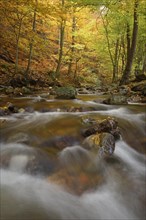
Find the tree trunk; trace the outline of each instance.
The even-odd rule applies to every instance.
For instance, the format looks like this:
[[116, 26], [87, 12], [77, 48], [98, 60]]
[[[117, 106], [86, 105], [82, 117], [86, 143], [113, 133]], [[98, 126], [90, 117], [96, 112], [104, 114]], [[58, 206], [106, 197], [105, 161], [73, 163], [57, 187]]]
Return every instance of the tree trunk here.
[[[65, 21], [62, 17], [61, 20], [60, 28], [59, 39], [59, 57], [58, 62], [55, 73], [55, 77], [58, 78], [59, 78], [60, 74], [60, 70], [62, 59], [63, 53], [64, 39], [65, 25]], [[64, 6], [64, 0], [61, 0], [62, 4], [62, 9]]]
[[[29, 54], [27, 66], [25, 73], [26, 84], [27, 83], [28, 85], [28, 74], [30, 70], [31, 61], [32, 57], [33, 45], [34, 40], [32, 37], [30, 44], [29, 50]], [[35, 0], [35, 6], [33, 18], [32, 31], [35, 35], [36, 29], [36, 14], [37, 10], [38, 0]]]
[[142, 74], [145, 74], [146, 70], [146, 55], [143, 62]]
[[15, 74], [19, 73], [18, 72], [18, 63], [19, 49], [19, 37], [16, 41], [16, 50], [15, 63]]
[[[74, 34], [76, 29], [76, 19], [74, 14], [73, 14], [72, 23], [72, 39], [71, 48], [71, 52], [70, 59], [68, 67], [68, 75], [71, 73], [72, 69], [72, 67], [73, 57], [75, 49], [74, 47], [75, 43], [75, 38]], [[75, 12], [75, 9], [73, 9], [73, 13]]]
[[121, 45], [122, 49], [121, 58], [122, 67], [121, 65], [121, 72], [123, 72], [125, 67], [126, 59], [126, 54], [125, 43], [124, 36], [122, 36], [121, 39]]
[[138, 31], [138, 16], [137, 9], [138, 11], [139, 0], [135, 0], [134, 7], [134, 21], [133, 26], [132, 41], [129, 53], [128, 54], [125, 70], [124, 70], [120, 83], [120, 85], [125, 84], [128, 82], [132, 67], [133, 61], [134, 56], [136, 47], [136, 43]]
[[16, 50], [15, 63], [15, 74], [19, 73], [18, 72], [18, 64], [19, 50], [19, 43], [21, 30], [22, 24], [22, 20], [20, 20], [20, 23], [18, 29], [18, 33], [16, 35]]
[[119, 43], [117, 38], [117, 40], [115, 48], [115, 53], [113, 56], [110, 43], [108, 28], [107, 21], [106, 23], [105, 19], [101, 13], [101, 16], [105, 32], [105, 34], [107, 42], [108, 50], [112, 65], [113, 72], [112, 73], [112, 82], [114, 82], [116, 80], [118, 67], [117, 68], [118, 62], [117, 64], [118, 50], [118, 45]]
[[115, 47], [115, 54], [113, 66], [113, 75], [112, 82], [115, 82], [117, 78], [118, 68], [118, 54], [119, 50], [118, 52], [119, 46], [119, 39], [117, 39]]
[[75, 81], [77, 76], [77, 72], [78, 62], [79, 60], [76, 59], [75, 65], [74, 76], [74, 81]]
[[127, 23], [127, 28], [126, 32], [127, 42], [127, 59], [130, 55], [130, 51], [131, 47], [130, 48], [131, 43], [130, 30], [130, 26], [128, 22]]

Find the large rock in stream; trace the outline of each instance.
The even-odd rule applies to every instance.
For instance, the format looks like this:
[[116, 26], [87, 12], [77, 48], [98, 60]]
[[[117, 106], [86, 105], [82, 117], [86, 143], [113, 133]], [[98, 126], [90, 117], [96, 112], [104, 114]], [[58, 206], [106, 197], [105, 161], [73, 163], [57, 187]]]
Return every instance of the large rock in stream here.
[[76, 89], [74, 87], [70, 86], [67, 86], [63, 87], [57, 87], [56, 90], [56, 98], [59, 99], [75, 99], [77, 94]]
[[25, 173], [33, 175], [39, 175], [44, 176], [48, 175], [53, 172], [56, 168], [56, 166], [53, 159], [46, 154], [45, 152], [40, 149], [36, 148], [33, 148], [27, 145], [18, 143], [13, 143], [9, 144], [1, 144], [1, 150], [0, 148], [1, 157], [0, 164], [0, 168], [8, 169], [15, 172], [20, 173]]
[[120, 133], [118, 128], [118, 124], [116, 120], [112, 118], [108, 118], [100, 122], [93, 123], [93, 125], [83, 130], [82, 131], [82, 135], [84, 139], [81, 146], [69, 146], [63, 149], [59, 154], [60, 166], [62, 168], [52, 175], [48, 177], [48, 181], [55, 183], [61, 186], [70, 192], [79, 195], [87, 191], [93, 191], [98, 187], [105, 181], [103, 165], [105, 160], [109, 157], [111, 157], [114, 152], [115, 148], [115, 143], [116, 139], [120, 137]]
[[83, 142], [82, 141], [82, 146], [86, 149], [96, 154], [100, 157], [110, 156], [114, 153], [115, 147], [115, 141], [120, 138], [120, 131], [118, 127], [118, 123], [114, 118], [110, 118], [105, 119], [102, 121], [94, 124], [88, 128], [82, 130], [82, 134], [85, 138]]
[[115, 139], [113, 135], [109, 133], [98, 133], [96, 134], [90, 135], [89, 137], [85, 138], [85, 139], [82, 144], [85, 149], [90, 150], [90, 151], [98, 154], [98, 155], [102, 157], [105, 156], [111, 156], [113, 153], [115, 149]]
[[104, 104], [117, 105], [119, 105], [128, 104], [127, 97], [125, 95], [119, 94], [111, 94], [107, 99], [103, 101]]
[[120, 137], [120, 131], [118, 127], [118, 122], [113, 118], [108, 117], [108, 118], [103, 120], [103, 121], [95, 123], [95, 124], [88, 127], [89, 128], [82, 129], [81, 133], [83, 137], [87, 137], [93, 134], [98, 133], [107, 132], [113, 135], [115, 139], [119, 139]]

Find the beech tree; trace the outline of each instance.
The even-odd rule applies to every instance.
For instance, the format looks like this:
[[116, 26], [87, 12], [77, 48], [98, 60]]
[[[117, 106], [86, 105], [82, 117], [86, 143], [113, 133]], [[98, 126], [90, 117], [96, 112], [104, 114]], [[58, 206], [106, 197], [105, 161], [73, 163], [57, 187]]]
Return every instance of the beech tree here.
[[132, 66], [133, 61], [135, 53], [137, 40], [138, 30], [138, 12], [139, 0], [135, 0], [134, 2], [134, 6], [133, 10], [134, 8], [133, 19], [133, 30], [132, 34], [131, 45], [130, 44], [129, 27], [128, 23], [127, 26], [127, 60], [126, 64], [122, 77], [120, 81], [120, 85], [125, 84], [129, 81], [129, 77], [131, 72]]
[[60, 20], [59, 35], [59, 56], [56, 69], [55, 74], [56, 77], [58, 78], [60, 75], [60, 70], [62, 59], [63, 54], [64, 38], [65, 30], [66, 18], [63, 13], [64, 13], [65, 7], [64, 8], [65, 4], [64, 0], [61, 0], [61, 13]]
[[72, 22], [72, 31], [71, 36], [72, 34], [71, 39], [71, 47], [70, 56], [68, 68], [68, 75], [71, 74], [72, 69], [72, 65], [75, 49], [75, 38], [76, 24], [75, 8], [73, 5], [73, 9]]
[[38, 4], [38, 0], [35, 0], [34, 10], [33, 14], [32, 27], [32, 31], [33, 35], [30, 41], [29, 46], [29, 54], [28, 61], [26, 69], [25, 74], [26, 83], [28, 83], [28, 74], [30, 70], [31, 61], [32, 57], [33, 45], [34, 40], [34, 36], [36, 32], [36, 20], [37, 10]]
[[[111, 24], [110, 22], [111, 17], [112, 19], [112, 23], [113, 23], [113, 18], [111, 13], [110, 12], [108, 17], [108, 11], [109, 9], [105, 7], [103, 7], [103, 8], [100, 12], [100, 16], [102, 20], [103, 26], [105, 32], [105, 36], [107, 44], [107, 46], [109, 54], [111, 60], [112, 68], [112, 82], [114, 82], [118, 79], [119, 61], [121, 54], [121, 37], [123, 33], [122, 33], [118, 27], [118, 25], [121, 25], [118, 20], [118, 23], [117, 25], [116, 23], [116, 28], [114, 30], [114, 34], [112, 33], [113, 31], [111, 28], [113, 24]], [[105, 15], [104, 12], [104, 8], [105, 10]], [[108, 18], [109, 16], [110, 18]]]

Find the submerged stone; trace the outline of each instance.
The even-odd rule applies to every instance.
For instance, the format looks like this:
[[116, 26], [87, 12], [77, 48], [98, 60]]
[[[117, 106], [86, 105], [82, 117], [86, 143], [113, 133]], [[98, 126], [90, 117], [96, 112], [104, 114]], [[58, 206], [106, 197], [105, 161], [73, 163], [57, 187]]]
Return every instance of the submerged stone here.
[[53, 172], [56, 166], [53, 160], [43, 151], [39, 149], [30, 147], [27, 145], [18, 143], [14, 143], [12, 144], [8, 144], [2, 145], [1, 151], [1, 155], [0, 168], [4, 168], [7, 169], [20, 173], [25, 173], [33, 175], [40, 175], [45, 176], [43, 175], [48, 175]]

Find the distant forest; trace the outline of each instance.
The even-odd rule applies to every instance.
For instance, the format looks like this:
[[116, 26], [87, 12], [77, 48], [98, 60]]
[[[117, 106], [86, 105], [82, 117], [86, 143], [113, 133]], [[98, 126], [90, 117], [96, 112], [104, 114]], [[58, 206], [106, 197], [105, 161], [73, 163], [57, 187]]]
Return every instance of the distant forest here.
[[66, 83], [73, 83], [77, 84], [81, 82], [86, 83], [90, 83], [99, 86], [103, 83], [118, 83], [121, 85], [126, 84], [129, 80], [145, 75], [146, 65], [146, 45], [145, 36], [146, 30], [145, 17], [146, 13], [145, 8], [145, 0], [88, 0], [0, 0], [0, 27], [1, 31], [0, 36], [0, 84], [5, 84], [13, 78], [20, 76], [27, 81], [30, 79], [53, 82], [60, 80]]

